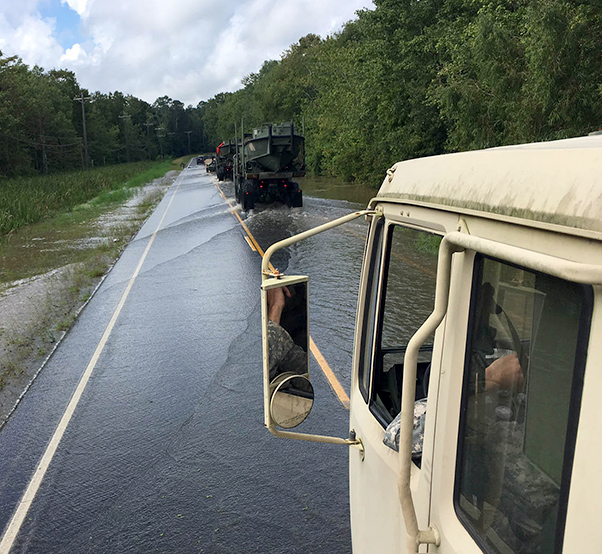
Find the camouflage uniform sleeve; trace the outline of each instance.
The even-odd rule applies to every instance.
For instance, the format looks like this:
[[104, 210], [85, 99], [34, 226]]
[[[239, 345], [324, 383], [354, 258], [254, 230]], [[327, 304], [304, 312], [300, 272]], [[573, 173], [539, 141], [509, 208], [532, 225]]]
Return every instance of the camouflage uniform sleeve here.
[[269, 364], [270, 372], [278, 365], [279, 365], [286, 355], [294, 346], [294, 342], [286, 330], [274, 322], [269, 319], [268, 325]]
[[427, 398], [415, 401], [414, 408], [413, 431], [412, 455], [422, 454], [424, 438], [426, 414], [427, 402]]
[[401, 414], [400, 412], [392, 421], [387, 427], [385, 431], [385, 435], [383, 439], [383, 443], [387, 446], [395, 451], [399, 450], [400, 421]]
[[268, 324], [269, 365], [270, 379], [273, 379], [279, 371], [277, 366], [281, 366], [286, 371], [299, 374], [304, 374], [307, 370], [307, 354], [302, 348], [295, 344], [288, 332], [282, 327], [269, 319]]
[[[412, 453], [414, 455], [421, 454], [423, 445], [426, 414], [427, 399], [422, 399], [415, 402], [414, 406], [413, 423], [413, 430]], [[400, 422], [401, 412], [393, 420], [386, 429], [383, 443], [390, 448], [396, 451], [400, 450], [399, 449]]]

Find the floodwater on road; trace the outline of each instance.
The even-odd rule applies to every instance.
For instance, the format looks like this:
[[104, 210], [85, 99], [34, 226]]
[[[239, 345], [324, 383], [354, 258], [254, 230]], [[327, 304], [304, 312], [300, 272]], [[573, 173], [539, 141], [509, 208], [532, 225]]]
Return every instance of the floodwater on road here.
[[[261, 372], [260, 294], [260, 256], [245, 243], [241, 226], [218, 191], [216, 178], [194, 167], [185, 170], [118, 261], [0, 434], [0, 529], [6, 529], [45, 451], [85, 368], [94, 362], [89, 379], [21, 524], [15, 528], [10, 552], [151, 552], [164, 553], [279, 552], [351, 552], [348, 497], [348, 451], [346, 447], [277, 439], [264, 430]], [[360, 219], [280, 252], [271, 260], [283, 273], [310, 275], [310, 312], [312, 337], [348, 391], [357, 289], [366, 231], [366, 221]], [[275, 241], [361, 208], [366, 204], [314, 196], [307, 185], [303, 209], [269, 205], [243, 215], [246, 224], [264, 250]], [[314, 361], [311, 365], [317, 403], [299, 431], [344, 436], [348, 434], [348, 413], [335, 396]], [[232, 183], [218, 183], [226, 196], [233, 199]]]
[[355, 183], [348, 183], [334, 178], [310, 175], [303, 178], [298, 179], [298, 183], [303, 191], [305, 196], [335, 200], [341, 200], [357, 204], [366, 207], [368, 203], [377, 193], [376, 189]]
[[[365, 243], [367, 224], [363, 217], [354, 221], [315, 236], [275, 253], [271, 261], [275, 268], [288, 275], [309, 275], [310, 327], [311, 336], [345, 389], [349, 392], [352, 347], [359, 280]], [[357, 210], [365, 209], [370, 199], [376, 195], [377, 190], [364, 186], [344, 183], [335, 179], [323, 177], [307, 177], [298, 180], [304, 196], [304, 208], [290, 208], [277, 204], [263, 206], [259, 205], [246, 216], [245, 223], [264, 250], [275, 242], [310, 229]], [[221, 183], [221, 187], [233, 197], [231, 183]]]
[[165, 176], [150, 183], [140, 189], [130, 190], [132, 197], [121, 207], [108, 206], [104, 209], [92, 207], [88, 204], [75, 208], [69, 213], [58, 215], [51, 219], [22, 227], [0, 240], [0, 289], [18, 284], [21, 280], [47, 273], [65, 265], [88, 260], [97, 251], [110, 250], [112, 246], [121, 246], [124, 240], [129, 240], [136, 228], [140, 226], [150, 205], [157, 203], [164, 191], [175, 179], [176, 171], [170, 171]]

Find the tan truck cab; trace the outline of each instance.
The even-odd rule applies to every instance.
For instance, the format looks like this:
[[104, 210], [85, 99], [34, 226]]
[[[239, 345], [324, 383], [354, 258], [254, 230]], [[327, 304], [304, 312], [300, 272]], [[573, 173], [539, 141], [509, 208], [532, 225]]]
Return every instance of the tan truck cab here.
[[[599, 468], [602, 377], [602, 135], [499, 148], [404, 161], [389, 169], [380, 189], [368, 208], [273, 245], [264, 256], [262, 289], [265, 425], [277, 437], [350, 445], [350, 502], [353, 551], [357, 553], [538, 554], [602, 552], [602, 526], [596, 521], [602, 507], [602, 472]], [[331, 437], [290, 431], [308, 415], [313, 399], [308, 357], [307, 277], [273, 274], [268, 260], [276, 250], [361, 216], [370, 221], [360, 283], [350, 388], [350, 437]], [[278, 318], [284, 296], [297, 295], [297, 313], [305, 322], [293, 337]]]

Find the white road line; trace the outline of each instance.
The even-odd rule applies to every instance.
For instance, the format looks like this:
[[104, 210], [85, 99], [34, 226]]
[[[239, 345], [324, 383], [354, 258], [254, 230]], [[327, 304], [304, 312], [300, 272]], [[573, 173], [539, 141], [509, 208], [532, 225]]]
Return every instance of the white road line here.
[[18, 534], [29, 509], [35, 497], [48, 468], [55, 454], [59, 444], [87, 385], [91, 375], [114, 327], [117, 319], [121, 311], [160, 228], [164, 220], [181, 183], [180, 178], [166, 209], [142, 256], [100, 341], [51, 439], [34, 473], [0, 542], [0, 554], [8, 554]]
[[247, 243], [252, 251], [257, 252], [257, 250], [253, 244], [252, 243], [250, 239], [247, 235], [244, 235], [244, 238]]

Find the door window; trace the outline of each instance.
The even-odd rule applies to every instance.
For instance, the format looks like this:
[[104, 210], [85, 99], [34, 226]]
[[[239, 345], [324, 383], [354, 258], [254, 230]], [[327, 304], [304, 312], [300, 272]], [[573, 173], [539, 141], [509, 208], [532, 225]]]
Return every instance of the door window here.
[[573, 450], [575, 440], [591, 308], [591, 289], [477, 255], [465, 369], [456, 481], [455, 506], [460, 519], [486, 552], [505, 554], [552, 554], [561, 550]]
[[[385, 428], [400, 411], [403, 363], [407, 343], [432, 312], [434, 305], [437, 259], [441, 238], [427, 232], [391, 224], [387, 234], [387, 250], [384, 267], [379, 321], [373, 366], [372, 389], [370, 409]], [[432, 337], [422, 350], [419, 359], [418, 377], [416, 385], [416, 399], [426, 397], [430, 372], [430, 362], [432, 351]]]

